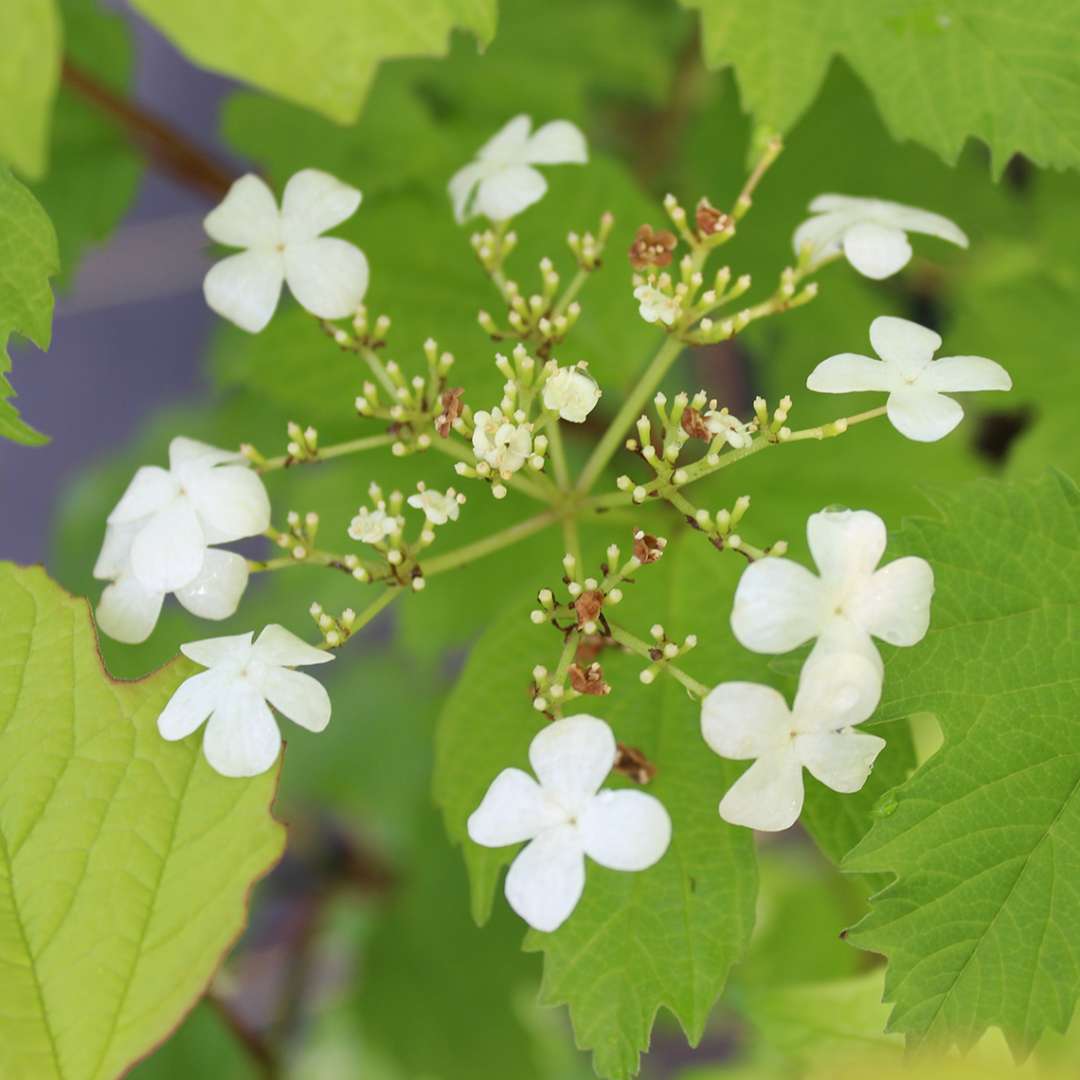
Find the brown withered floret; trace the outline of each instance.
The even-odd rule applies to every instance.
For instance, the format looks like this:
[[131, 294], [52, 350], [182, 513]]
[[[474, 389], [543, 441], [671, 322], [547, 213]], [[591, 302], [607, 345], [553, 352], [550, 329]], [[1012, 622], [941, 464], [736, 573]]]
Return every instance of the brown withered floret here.
[[607, 647], [608, 641], [604, 635], [598, 633], [590, 636], [582, 636], [575, 653], [575, 662], [579, 665], [588, 665]]
[[578, 693], [583, 695], [602, 696], [610, 693], [611, 687], [604, 681], [602, 669], [598, 663], [592, 663], [586, 668], [582, 668], [578, 663], [572, 663], [568, 669], [568, 675], [571, 687]]
[[464, 391], [462, 387], [456, 387], [445, 390], [441, 397], [442, 413], [435, 419], [435, 427], [438, 434], [444, 438], [449, 436], [453, 423], [461, 414], [463, 406], [462, 397]]
[[636, 530], [634, 536], [633, 555], [644, 565], [658, 561], [662, 557], [664, 549], [658, 538], [641, 530]]
[[645, 784], [652, 780], [656, 773], [656, 766], [648, 760], [640, 749], [628, 746], [622, 743], [617, 743], [617, 756], [613, 769], [640, 784]]
[[695, 221], [699, 232], [704, 236], [712, 235], [726, 230], [732, 223], [731, 216], [713, 206], [708, 199], [704, 197], [698, 202], [695, 213]]
[[603, 608], [604, 594], [599, 589], [583, 591], [574, 601], [574, 605], [579, 626], [591, 621], [595, 621]]
[[674, 234], [666, 230], [654, 231], [650, 225], [644, 224], [638, 230], [628, 252], [630, 264], [634, 269], [639, 270], [649, 267], [665, 267], [671, 263], [674, 250], [678, 242]]
[[708, 442], [713, 439], [700, 412], [693, 408], [687, 407], [683, 412], [681, 422], [682, 429], [692, 438]]

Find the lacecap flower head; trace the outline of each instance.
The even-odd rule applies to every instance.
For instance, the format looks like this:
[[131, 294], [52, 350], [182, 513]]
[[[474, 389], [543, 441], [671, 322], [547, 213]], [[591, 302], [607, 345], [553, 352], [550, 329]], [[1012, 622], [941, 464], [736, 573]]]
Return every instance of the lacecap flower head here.
[[822, 361], [807, 378], [808, 389], [832, 394], [866, 391], [887, 392], [887, 416], [896, 429], [912, 440], [926, 442], [939, 440], [951, 432], [963, 418], [963, 408], [945, 393], [987, 390], [1009, 390], [1013, 384], [1009, 375], [997, 362], [978, 356], [957, 356], [932, 359], [943, 340], [933, 331], [905, 319], [881, 315], [870, 326], [870, 340], [880, 360], [857, 354], [839, 354]]
[[662, 857], [670, 842], [671, 824], [666, 810], [657, 799], [638, 790], [599, 790], [616, 760], [617, 746], [609, 725], [585, 714], [552, 722], [535, 736], [529, 750], [530, 763], [539, 781], [517, 768], [506, 769], [494, 779], [478, 809], [468, 818], [468, 834], [474, 842], [492, 848], [529, 841], [513, 862], [506, 877], [505, 892], [511, 906], [532, 928], [553, 932], [570, 916], [584, 889], [586, 856], [612, 870], [637, 871], [650, 867]]
[[804, 798], [802, 771], [804, 767], [826, 786], [845, 794], [859, 790], [867, 779], [875, 759], [886, 744], [882, 738], [853, 730], [854, 726], [868, 719], [877, 705], [881, 690], [881, 675], [863, 654], [838, 652], [814, 654], [803, 667], [793, 705], [790, 709], [782, 694], [768, 686], [741, 681], [718, 684], [703, 701], [701, 719], [703, 737], [712, 750], [723, 757], [737, 760], [756, 759], [723, 797], [718, 811], [727, 822], [764, 831], [779, 831], [789, 827], [799, 818]]
[[932, 569], [924, 559], [912, 556], [900, 558], [878, 569], [887, 541], [885, 525], [877, 515], [865, 510], [823, 511], [809, 516], [806, 535], [819, 575], [786, 558], [770, 557], [757, 560], [745, 568], [736, 591], [730, 623], [737, 639], [744, 647], [759, 653], [786, 653], [815, 638], [819, 641], [814, 651], [833, 650], [862, 653], [880, 672], [882, 663], [871, 638], [878, 638], [897, 646], [912, 646], [922, 639], [928, 628], [934, 582]]
[[295, 723], [314, 732], [322, 732], [329, 722], [331, 711], [329, 695], [318, 680], [293, 668], [333, 661], [333, 654], [309, 645], [280, 625], [268, 625], [254, 642], [252, 633], [208, 639], [180, 646], [182, 654], [208, 669], [185, 680], [173, 695], [158, 719], [159, 733], [170, 742], [183, 739], [207, 722], [202, 749], [209, 764], [218, 772], [228, 777], [249, 777], [265, 772], [276, 762], [282, 738], [270, 706]]
[[829, 258], [842, 252], [853, 267], [863, 275], [875, 279], [883, 279], [897, 272], [911, 259], [912, 250], [906, 234], [912, 232], [928, 234], [966, 248], [969, 241], [961, 229], [947, 218], [931, 212], [883, 200], [825, 193], [814, 199], [808, 208], [816, 215], [799, 226], [793, 237], [793, 248], [799, 257], [808, 248], [811, 270]]
[[449, 192], [456, 220], [460, 223], [478, 214], [497, 222], [508, 220], [539, 200], [547, 190], [546, 178], [533, 166], [568, 163], [583, 164], [588, 160], [586, 141], [581, 131], [569, 121], [555, 120], [532, 132], [532, 118], [523, 114], [515, 117], [479, 149], [475, 160], [458, 171], [449, 181]]
[[280, 211], [268, 185], [251, 173], [235, 181], [222, 203], [204, 219], [204, 227], [210, 238], [224, 245], [246, 249], [241, 253], [229, 256], [214, 265], [204, 279], [204, 295], [211, 309], [252, 334], [266, 327], [276, 308], [284, 281], [303, 308], [320, 318], [335, 319], [354, 314], [366, 291], [370, 272], [363, 252], [345, 240], [320, 235], [351, 217], [361, 202], [361, 192], [322, 171], [307, 168], [295, 174], [285, 186]]

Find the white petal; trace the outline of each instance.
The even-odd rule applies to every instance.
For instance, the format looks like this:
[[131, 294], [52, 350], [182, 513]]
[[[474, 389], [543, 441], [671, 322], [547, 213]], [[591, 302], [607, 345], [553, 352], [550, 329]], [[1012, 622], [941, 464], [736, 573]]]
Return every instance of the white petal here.
[[814, 637], [819, 631], [824, 617], [821, 584], [811, 572], [799, 564], [785, 558], [771, 557], [754, 561], [743, 573], [736, 591], [731, 617], [732, 630], [740, 644], [753, 651], [763, 653], [781, 653], [790, 651]]
[[261, 478], [250, 468], [240, 465], [229, 465], [210, 468], [193, 467], [184, 471], [186, 491], [200, 518], [207, 543], [226, 543], [262, 534], [269, 526], [271, 515], [270, 501]]
[[807, 523], [807, 537], [810, 551], [824, 581], [834, 590], [868, 578], [878, 564], [884, 552], [887, 540], [886, 528], [882, 519], [872, 512], [864, 510], [845, 510], [841, 511], [822, 511], [809, 516]]
[[250, 657], [253, 634], [249, 632], [244, 634], [223, 636], [182, 644], [180, 648], [181, 653], [202, 666], [211, 668], [227, 663], [235, 664], [239, 668]]
[[916, 232], [938, 237], [964, 248], [968, 248], [968, 239], [964, 232], [952, 221], [940, 215], [929, 211], [892, 202], [878, 201], [875, 213], [881, 219], [886, 219], [892, 224], [908, 232]]
[[847, 353], [832, 356], [818, 364], [807, 379], [806, 386], [813, 391], [827, 393], [840, 393], [891, 390], [894, 382], [889, 366], [885, 363], [862, 355]]
[[176, 472], [182, 471], [184, 467], [196, 464], [207, 467], [230, 463], [240, 463], [246, 460], [242, 453], [223, 449], [183, 436], [177, 436], [170, 441], [169, 448], [170, 469]]
[[703, 699], [701, 714], [702, 734], [709, 747], [720, 756], [734, 760], [760, 757], [784, 742], [790, 732], [791, 715], [784, 697], [772, 687], [754, 683], [735, 681], [719, 684]]
[[220, 620], [230, 617], [237, 609], [248, 582], [249, 572], [247, 560], [236, 553], [214, 549], [207, 549], [200, 574], [188, 585], [176, 591], [177, 600], [191, 613], [203, 619]]
[[312, 239], [346, 220], [354, 214], [361, 202], [362, 195], [360, 191], [324, 171], [308, 168], [294, 174], [287, 183], [283, 193], [281, 217], [281, 239], [287, 245], [300, 241]]
[[510, 165], [489, 176], [480, 182], [475, 203], [475, 211], [496, 222], [504, 221], [513, 217], [540, 199], [547, 190], [547, 184], [543, 176], [535, 169], [527, 165]]
[[187, 497], [180, 496], [164, 509], [154, 514], [136, 536], [131, 548], [131, 566], [135, 575], [146, 588], [154, 591], [171, 592], [190, 584], [201, 572], [206, 550], [205, 537], [193, 505]]
[[655, 864], [667, 850], [671, 836], [671, 820], [661, 801], [652, 796], [636, 790], [604, 790], [590, 801], [578, 824], [585, 853], [601, 865], [613, 870], [641, 871]]
[[248, 677], [260, 694], [279, 712], [294, 723], [316, 733], [323, 731], [328, 725], [331, 714], [331, 700], [325, 688], [318, 680], [307, 674], [282, 667], [253, 663], [249, 666]]
[[527, 143], [532, 124], [531, 118], [523, 113], [513, 118], [481, 147], [477, 154], [477, 158], [483, 160], [493, 159], [501, 162], [522, 160], [523, 151]]
[[953, 399], [918, 386], [913, 386], [906, 389], [892, 392], [887, 400], [887, 416], [895, 428], [906, 437], [914, 441], [933, 442], [945, 437], [960, 423], [964, 415], [962, 407]]
[[804, 794], [800, 763], [790, 743], [786, 748], [770, 753], [759, 759], [745, 771], [725, 795], [720, 803], [719, 812], [725, 821], [761, 831], [781, 831], [793, 825], [801, 812]]
[[105, 535], [100, 553], [93, 569], [94, 578], [110, 580], [119, 577], [129, 563], [131, 544], [145, 522], [140, 520], [129, 523], [107, 525]]
[[876, 280], [884, 279], [896, 273], [910, 260], [912, 249], [903, 230], [884, 226], [871, 222], [861, 222], [850, 227], [843, 233], [843, 246], [845, 255], [853, 267], [866, 277]]
[[583, 891], [585, 878], [584, 857], [576, 828], [568, 824], [544, 831], [529, 843], [515, 859], [506, 877], [505, 892], [511, 907], [533, 928], [546, 932], [554, 931], [571, 914]]
[[179, 486], [176, 480], [168, 471], [157, 466], [145, 466], [138, 469], [121, 498], [107, 519], [109, 524], [117, 525], [128, 524], [145, 518], [169, 505], [179, 492]]
[[244, 247], [271, 246], [278, 241], [279, 215], [274, 195], [264, 181], [254, 174], [248, 174], [233, 183], [223, 202], [204, 218], [204, 229], [213, 241], [229, 246]]
[[941, 338], [937, 333], [909, 320], [888, 316], [878, 316], [871, 324], [869, 333], [871, 342], [878, 355], [891, 364], [895, 365], [903, 377], [916, 377], [929, 364], [934, 353], [941, 346]]
[[176, 741], [186, 737], [198, 729], [215, 709], [227, 690], [230, 681], [217, 672], [203, 671], [184, 680], [173, 694], [158, 719], [157, 724], [160, 735], [168, 741]]
[[859, 652], [836, 653], [815, 651], [803, 666], [792, 710], [793, 729], [801, 733], [828, 731], [856, 725], [870, 718], [880, 699], [882, 683], [881, 671]]
[[1012, 378], [1002, 366], [986, 358], [975, 356], [955, 356], [941, 358], [926, 366], [919, 383], [939, 392], [962, 392], [991, 390], [1006, 391], [1012, 388]]
[[879, 680], [883, 678], [884, 665], [880, 655], [868, 631], [859, 622], [845, 614], [833, 617], [827, 620], [806, 662], [816, 659], [823, 654], [833, 655], [838, 654], [855, 653], [860, 655], [870, 663], [878, 674]]
[[[802, 223], [795, 231], [792, 243], [795, 254], [800, 256], [804, 248], [809, 247], [812, 252], [810, 266], [814, 267], [820, 264], [826, 257], [839, 253], [842, 249], [842, 239], [844, 232], [852, 225], [852, 218], [847, 212], [828, 213], [813, 217]], [[815, 209], [815, 204], [811, 204], [811, 209]]]
[[616, 759], [616, 743], [611, 729], [604, 721], [582, 714], [556, 721], [546, 726], [534, 737], [529, 750], [530, 762], [542, 786], [571, 814], [583, 809], [586, 801], [595, 794], [610, 771]]
[[284, 262], [280, 253], [274, 250], [258, 249], [227, 257], [211, 267], [204, 279], [203, 288], [205, 301], [213, 311], [251, 333], [258, 333], [268, 324], [277, 306], [284, 277]]
[[930, 565], [922, 558], [908, 556], [897, 560], [876, 571], [865, 585], [851, 601], [849, 614], [869, 633], [896, 646], [911, 646], [923, 639], [929, 626], [931, 601], [934, 589], [934, 576]]
[[567, 120], [556, 120], [543, 125], [528, 139], [524, 149], [524, 161], [534, 164], [586, 163], [588, 159], [587, 146], [585, 136], [577, 126]]
[[479, 806], [470, 816], [467, 824], [468, 834], [474, 842], [489, 847], [500, 847], [534, 838], [541, 832], [566, 822], [566, 814], [551, 800], [546, 797], [540, 785], [521, 769], [509, 768], [502, 771], [491, 784]]
[[320, 318], [335, 319], [354, 314], [366, 293], [369, 277], [368, 262], [363, 252], [353, 244], [337, 238], [318, 238], [313, 240], [290, 244], [285, 250], [285, 278], [296, 300], [307, 310]]
[[325, 663], [334, 659], [333, 654], [310, 645], [294, 634], [278, 624], [269, 624], [260, 634], [254, 645], [254, 657], [263, 664], [291, 667]]
[[138, 644], [148, 639], [156, 624], [164, 599], [164, 592], [149, 591], [131, 573], [120, 576], [117, 581], [105, 587], [95, 613], [99, 629], [111, 638], [126, 644]]
[[866, 782], [876, 757], [886, 745], [885, 739], [860, 732], [829, 732], [798, 735], [795, 741], [796, 752], [803, 765], [819, 780], [835, 791], [849, 793], [860, 790]]
[[478, 184], [490, 171], [488, 167], [482, 164], [474, 162], [465, 166], [454, 174], [449, 183], [448, 190], [452, 204], [456, 221], [460, 224], [474, 213], [470, 206], [471, 198]]
[[203, 742], [203, 751], [208, 762], [217, 772], [230, 777], [251, 777], [267, 771], [275, 762], [280, 750], [281, 736], [269, 707], [250, 683], [242, 679], [230, 680], [219, 699], [206, 727]]

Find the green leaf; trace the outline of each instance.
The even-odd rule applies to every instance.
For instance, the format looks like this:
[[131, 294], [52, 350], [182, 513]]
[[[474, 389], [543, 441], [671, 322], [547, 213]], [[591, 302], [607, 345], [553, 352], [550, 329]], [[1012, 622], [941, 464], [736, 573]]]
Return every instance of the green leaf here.
[[249, 888], [281, 855], [284, 831], [268, 812], [276, 781], [273, 772], [250, 781], [228, 780], [211, 771], [201, 752], [201, 736], [169, 744], [156, 733], [156, 718], [178, 683], [195, 669], [187, 661], [174, 663], [142, 682], [115, 682], [102, 670], [87, 605], [65, 593], [39, 570], [0, 564], [0, 813], [0, 1073], [6, 1076], [105, 1078], [115, 1076], [169, 1033], [204, 990], [220, 959], [244, 925]]
[[1080, 711], [1080, 494], [1071, 482], [1056, 472], [1022, 485], [985, 482], [940, 500], [941, 519], [908, 522], [900, 536], [899, 549], [927, 557], [935, 569], [936, 589], [932, 628], [918, 649], [897, 651], [887, 662], [882, 719], [934, 711], [944, 732], [944, 747], [892, 798], [889, 808], [845, 863], [850, 870], [892, 872], [898, 880], [875, 898], [871, 912], [848, 937], [859, 946], [890, 957], [885, 998], [894, 1004], [889, 1029], [906, 1033], [910, 1044], [970, 1047], [991, 1025], [1001, 1027], [1018, 1057], [1027, 1054], [1045, 1028], [1065, 1030], [1080, 986], [1074, 931], [1080, 916], [1080, 741], [1076, 719]]
[[844, 58], [870, 89], [894, 138], [917, 140], [954, 163], [969, 136], [976, 136], [988, 144], [997, 174], [1018, 151], [1045, 167], [1080, 168], [1080, 7], [1051, 0], [1035, 0], [1020, 10], [1009, 0], [901, 0], [885, 5], [852, 0], [766, 0], [750, 5], [734, 0], [681, 0], [685, 6], [702, 10], [704, 56], [709, 67], [734, 66], [745, 107], [761, 122], [787, 132], [810, 106], [834, 57]]
[[38, 179], [46, 169], [50, 115], [60, 73], [61, 23], [55, 0], [6, 0], [0, 7], [0, 41], [4, 41], [4, 61], [0, 68], [0, 159], [5, 159], [27, 177]]
[[6, 348], [12, 332], [22, 333], [41, 349], [47, 349], [51, 339], [53, 298], [48, 279], [58, 271], [57, 240], [51, 222], [31, 193], [0, 165], [0, 436], [29, 445], [40, 444], [48, 440], [23, 421], [9, 399], [14, 396], [14, 390], [5, 376], [11, 369], [11, 358]]
[[159, 27], [195, 63], [246, 82], [317, 111], [342, 124], [352, 123], [358, 116], [371, 81], [380, 62], [394, 57], [445, 54], [452, 29], [468, 29], [484, 45], [495, 35], [496, 0], [413, 0], [406, 6], [394, 0], [370, 0], [361, 7], [346, 0], [309, 0], [301, 5], [288, 0], [192, 0], [180, 5], [167, 0], [133, 0], [133, 6]]
[[[644, 689], [637, 679], [638, 662], [614, 654], [601, 657], [613, 694], [581, 703], [581, 709], [608, 719], [620, 741], [642, 749], [659, 770], [648, 790], [665, 804], [673, 820], [673, 845], [657, 865], [642, 873], [618, 873], [590, 863], [584, 896], [568, 921], [553, 934], [529, 932], [525, 948], [546, 954], [541, 996], [547, 1004], [568, 1003], [579, 1046], [593, 1050], [595, 1067], [602, 1076], [625, 1077], [634, 1073], [660, 1006], [675, 1014], [692, 1044], [698, 1041], [732, 964], [744, 950], [753, 921], [756, 880], [751, 832], [724, 824], [715, 809], [738, 768], [710, 753], [701, 739], [697, 707], [674, 681]], [[559, 646], [548, 629], [538, 629], [529, 623], [525, 597], [479, 641], [438, 725], [434, 792], [453, 840], [463, 843], [471, 877], [474, 915], [482, 922], [489, 916], [500, 872], [517, 852], [482, 848], [467, 840], [466, 820], [499, 770], [512, 765], [526, 766], [529, 741], [544, 722], [528, 704], [529, 669]], [[645, 605], [651, 617], [681, 628], [718, 602], [716, 575], [703, 572], [701, 559], [718, 553], [690, 536], [686, 547], [640, 575], [631, 607]], [[660, 570], [669, 559], [675, 570], [672, 581]], [[701, 660], [711, 659], [706, 640]]]

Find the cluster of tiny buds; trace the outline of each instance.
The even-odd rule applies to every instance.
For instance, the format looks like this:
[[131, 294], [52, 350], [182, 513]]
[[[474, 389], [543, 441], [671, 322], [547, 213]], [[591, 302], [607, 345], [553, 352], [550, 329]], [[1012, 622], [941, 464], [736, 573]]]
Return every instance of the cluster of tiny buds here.
[[502, 264], [517, 245], [518, 237], [514, 231], [501, 232], [489, 228], [470, 235], [470, 243], [480, 263], [489, 274], [500, 269]]
[[339, 328], [334, 335], [335, 340], [340, 346], [345, 347], [354, 344], [366, 345], [372, 348], [378, 348], [383, 345], [391, 327], [391, 318], [384, 314], [377, 316], [372, 324], [369, 320], [368, 312], [364, 305], [359, 305], [352, 321], [352, 326], [354, 338], [350, 341], [349, 336]]
[[706, 197], [702, 197], [697, 204], [692, 224], [685, 209], [673, 194], [668, 193], [663, 200], [663, 206], [675, 228], [692, 249], [710, 249], [728, 242], [735, 235], [735, 222], [732, 216], [716, 209]]
[[310, 462], [318, 459], [318, 431], [310, 425], [303, 429], [297, 422], [289, 421], [287, 425], [288, 440], [286, 447], [289, 462]]
[[581, 235], [575, 232], [570, 232], [567, 237], [567, 243], [580, 269], [589, 272], [595, 271], [601, 264], [602, 256], [616, 221], [610, 212], [604, 212], [601, 217], [596, 235], [588, 231]]
[[319, 526], [319, 515], [312, 511], [302, 515], [294, 510], [289, 510], [286, 517], [288, 530], [276, 533], [274, 539], [278, 546], [287, 550], [295, 561], [304, 561], [309, 555], [314, 546]]
[[[786, 424], [792, 405], [791, 396], [785, 395], [770, 415], [767, 401], [762, 397], [755, 398], [753, 405], [758, 428], [765, 433], [772, 442], [785, 442], [791, 437], [792, 431]], [[846, 423], [842, 423], [838, 428], [837, 435], [846, 429]]]
[[330, 649], [338, 648], [347, 642], [356, 628], [356, 612], [351, 608], [347, 608], [338, 616], [333, 616], [326, 612], [318, 602], [313, 602], [308, 611], [322, 635], [322, 647]]
[[652, 663], [640, 672], [639, 679], [644, 684], [651, 684], [666, 663], [676, 660], [694, 648], [698, 643], [696, 635], [687, 635], [680, 645], [669, 638], [661, 624], [654, 624], [649, 631], [654, 644], [649, 648], [649, 655]]

